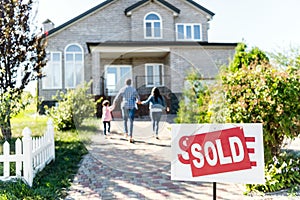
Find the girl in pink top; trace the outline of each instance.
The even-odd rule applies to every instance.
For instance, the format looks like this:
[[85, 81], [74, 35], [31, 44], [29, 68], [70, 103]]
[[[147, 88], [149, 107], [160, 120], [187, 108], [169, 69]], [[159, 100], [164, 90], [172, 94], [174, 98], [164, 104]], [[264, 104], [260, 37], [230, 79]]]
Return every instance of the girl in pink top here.
[[110, 102], [108, 100], [104, 100], [102, 104], [103, 108], [102, 106], [102, 118], [104, 130], [104, 135], [106, 135], [110, 134], [110, 121], [112, 120], [112, 116], [111, 112], [113, 109], [113, 107], [108, 105], [110, 105]]

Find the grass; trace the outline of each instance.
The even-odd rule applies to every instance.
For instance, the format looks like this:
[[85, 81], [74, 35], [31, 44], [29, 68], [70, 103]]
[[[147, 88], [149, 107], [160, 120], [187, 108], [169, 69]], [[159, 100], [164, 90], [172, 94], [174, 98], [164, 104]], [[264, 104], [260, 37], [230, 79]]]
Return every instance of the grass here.
[[[94, 134], [98, 130], [97, 125], [97, 119], [90, 119], [85, 121], [83, 126], [76, 130], [63, 132], [55, 131], [55, 152], [56, 156], [55, 161], [46, 166], [42, 171], [38, 173], [34, 179], [32, 188], [28, 187], [25, 183], [20, 180], [15, 180], [7, 182], [0, 182], [0, 200], [5, 199], [13, 200], [16, 199], [32, 200], [57, 199], [63, 199], [66, 195], [67, 188], [69, 187], [78, 169], [80, 161], [85, 154], [87, 154], [87, 150], [85, 146], [90, 140], [90, 136]], [[46, 129], [48, 118], [45, 116], [36, 115], [33, 104], [31, 106], [17, 116], [12, 119], [12, 127], [13, 141], [22, 136], [22, 130], [26, 127], [30, 128], [34, 136], [39, 136], [43, 134]], [[1, 145], [5, 141], [0, 141]]]

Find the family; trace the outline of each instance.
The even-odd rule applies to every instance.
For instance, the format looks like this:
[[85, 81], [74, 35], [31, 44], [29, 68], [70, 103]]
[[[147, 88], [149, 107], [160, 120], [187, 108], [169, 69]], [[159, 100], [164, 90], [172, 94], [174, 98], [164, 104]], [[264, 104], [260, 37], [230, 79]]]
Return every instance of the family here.
[[[102, 104], [103, 105], [102, 112], [103, 129], [104, 135], [110, 134], [110, 122], [112, 119], [111, 111], [113, 111], [118, 101], [122, 99], [121, 104], [122, 115], [124, 126], [124, 136], [125, 138], [129, 137], [129, 142], [132, 143], [134, 142], [133, 137], [133, 124], [135, 112], [137, 108], [137, 104], [145, 105], [149, 104], [150, 113], [150, 117], [152, 122], [153, 129], [156, 139], [159, 139], [158, 134], [159, 124], [163, 111], [166, 107], [165, 101], [158, 88], [154, 87], [152, 91], [147, 100], [143, 101], [140, 100], [140, 96], [136, 90], [132, 85], [132, 79], [126, 79], [124, 87], [120, 89], [113, 102], [111, 106], [109, 100], [104, 100]], [[128, 128], [128, 120], [129, 122], [129, 131]]]

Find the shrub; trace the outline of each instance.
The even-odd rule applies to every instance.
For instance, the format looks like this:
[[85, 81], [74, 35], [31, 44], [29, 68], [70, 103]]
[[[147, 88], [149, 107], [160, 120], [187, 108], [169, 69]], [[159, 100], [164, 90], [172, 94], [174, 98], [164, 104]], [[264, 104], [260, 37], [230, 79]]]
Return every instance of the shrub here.
[[[248, 190], [259, 190], [265, 192], [271, 192], [286, 188], [298, 189], [294, 186], [299, 184], [299, 155], [292, 155], [289, 153], [283, 153], [280, 151], [283, 146], [283, 142], [285, 138], [295, 139], [300, 133], [300, 81], [299, 54], [290, 62], [283, 63], [294, 63], [294, 66], [283, 66], [280, 62], [281, 68], [277, 68], [271, 65], [265, 53], [255, 48], [247, 53], [245, 44], [239, 44], [236, 50], [236, 54], [232, 62], [219, 74], [220, 82], [214, 87], [203, 90], [196, 84], [192, 84], [191, 89], [186, 92], [184, 97], [189, 101], [181, 101], [178, 115], [177, 122], [184, 123], [203, 123], [207, 120], [211, 123], [261, 123], [263, 124], [266, 184], [262, 185], [247, 185]], [[204, 122], [197, 119], [205, 119]], [[202, 101], [197, 101], [199, 97]]]
[[88, 89], [90, 88], [91, 82], [89, 83], [85, 83], [79, 86], [73, 90], [69, 90], [65, 93], [61, 92], [53, 98], [58, 101], [58, 106], [50, 108], [51, 109], [46, 108], [46, 113], [53, 119], [56, 130], [67, 130], [74, 129], [78, 126], [80, 126], [85, 118], [93, 117], [96, 112], [96, 103], [92, 96], [93, 95], [88, 95]]
[[300, 162], [300, 156], [298, 152], [298, 155], [293, 152], [289, 152], [283, 151], [277, 157], [273, 157], [273, 161], [269, 164], [265, 166], [265, 176], [266, 184], [247, 184], [247, 191], [258, 190], [264, 192], [271, 192], [278, 191], [283, 189], [290, 188], [290, 193], [292, 194], [299, 189], [300, 179], [300, 168], [299, 170]]
[[280, 71], [268, 64], [261, 65], [256, 65], [246, 66], [236, 72], [229, 72], [224, 74], [222, 79], [226, 102], [228, 110], [228, 122], [237, 123], [263, 123], [265, 158], [266, 162], [271, 161], [272, 157], [278, 155], [282, 146], [284, 137], [293, 138], [298, 137], [300, 125], [300, 107], [298, 102], [300, 101], [300, 89], [299, 70], [295, 70], [290, 68], [285, 71]]
[[187, 78], [187, 85], [186, 89], [183, 93], [183, 98], [180, 102], [179, 105], [179, 109], [177, 113], [177, 118], [174, 120], [178, 123], [208, 123], [209, 121], [208, 109], [209, 95], [210, 95], [209, 91], [208, 86], [204, 84], [201, 80], [201, 74], [200, 76], [197, 72], [191, 71], [193, 72], [190, 72]]

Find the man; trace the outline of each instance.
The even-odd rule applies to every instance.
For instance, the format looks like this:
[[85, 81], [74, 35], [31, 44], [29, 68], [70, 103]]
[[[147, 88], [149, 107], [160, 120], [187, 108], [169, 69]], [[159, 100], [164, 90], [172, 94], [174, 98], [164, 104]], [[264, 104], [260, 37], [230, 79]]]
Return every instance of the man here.
[[[117, 103], [120, 98], [122, 98], [121, 107], [123, 120], [124, 122], [124, 129], [125, 137], [129, 136], [130, 137], [129, 142], [133, 144], [132, 132], [133, 134], [133, 124], [136, 107], [136, 102], [140, 102], [140, 98], [136, 90], [131, 84], [132, 83], [131, 79], [127, 79], [125, 82], [126, 85], [122, 88], [120, 90], [116, 96], [113, 102], [113, 107], [115, 107], [116, 101]], [[130, 125], [129, 128], [129, 133], [128, 130], [127, 124], [129, 118]]]

